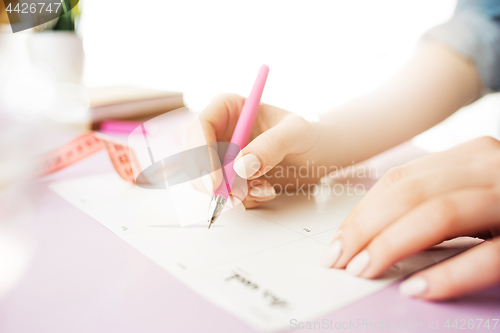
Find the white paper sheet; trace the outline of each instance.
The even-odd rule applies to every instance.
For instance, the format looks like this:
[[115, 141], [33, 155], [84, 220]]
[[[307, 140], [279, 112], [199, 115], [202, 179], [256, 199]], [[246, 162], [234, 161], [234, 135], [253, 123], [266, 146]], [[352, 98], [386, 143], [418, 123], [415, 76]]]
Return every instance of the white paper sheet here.
[[[168, 190], [151, 190], [139, 188], [122, 180], [115, 173], [51, 184], [51, 188], [62, 197], [94, 218], [162, 267], [215, 304], [259, 329], [274, 330], [288, 328], [291, 319], [305, 321], [331, 312], [377, 291], [399, 278], [421, 268], [441, 260], [459, 251], [452, 249], [423, 253], [401, 262], [381, 279], [367, 280], [351, 276], [343, 270], [327, 269], [318, 266], [319, 259], [342, 221], [361, 198], [354, 195], [315, 196], [309, 199], [305, 196], [282, 196], [261, 208], [241, 212], [234, 210], [227, 210], [210, 230], [203, 224], [180, 227], [172, 207], [172, 199]], [[209, 197], [205, 206], [191, 208], [207, 211]]]

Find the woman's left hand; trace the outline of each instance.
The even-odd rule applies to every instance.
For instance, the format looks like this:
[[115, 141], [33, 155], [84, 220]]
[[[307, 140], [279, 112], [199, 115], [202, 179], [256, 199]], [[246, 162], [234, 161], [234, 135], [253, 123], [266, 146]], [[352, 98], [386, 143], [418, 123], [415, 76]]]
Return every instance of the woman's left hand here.
[[351, 274], [366, 278], [375, 278], [399, 261], [448, 239], [460, 236], [470, 236], [491, 239], [448, 260], [417, 273], [401, 284], [400, 290], [403, 294], [426, 299], [445, 299], [465, 294], [500, 282], [500, 166], [500, 142], [492, 138], [485, 137], [461, 145], [447, 151], [427, 156], [388, 172], [367, 194], [343, 223], [321, 261], [323, 267], [344, 268]]

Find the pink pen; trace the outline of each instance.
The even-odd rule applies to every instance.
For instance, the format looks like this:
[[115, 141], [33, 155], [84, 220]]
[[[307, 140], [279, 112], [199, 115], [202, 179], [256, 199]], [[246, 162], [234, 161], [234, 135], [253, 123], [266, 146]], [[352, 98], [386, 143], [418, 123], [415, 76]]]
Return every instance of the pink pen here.
[[236, 174], [233, 167], [234, 160], [241, 149], [243, 149], [248, 143], [253, 126], [259, 109], [260, 101], [266, 81], [268, 75], [269, 69], [267, 65], [262, 65], [256, 79], [250, 94], [243, 105], [241, 112], [225, 156], [222, 170], [224, 178], [219, 187], [215, 190], [210, 204], [208, 221], [209, 223], [208, 229], [213, 224], [222, 211], [228, 199]]

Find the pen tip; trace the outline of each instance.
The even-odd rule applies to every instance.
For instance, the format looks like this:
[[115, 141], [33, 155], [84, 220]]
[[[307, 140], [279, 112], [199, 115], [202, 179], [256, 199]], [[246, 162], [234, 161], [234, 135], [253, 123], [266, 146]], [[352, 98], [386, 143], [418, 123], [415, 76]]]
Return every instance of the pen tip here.
[[210, 229], [212, 222], [213, 221], [209, 221], [209, 224], [208, 229]]

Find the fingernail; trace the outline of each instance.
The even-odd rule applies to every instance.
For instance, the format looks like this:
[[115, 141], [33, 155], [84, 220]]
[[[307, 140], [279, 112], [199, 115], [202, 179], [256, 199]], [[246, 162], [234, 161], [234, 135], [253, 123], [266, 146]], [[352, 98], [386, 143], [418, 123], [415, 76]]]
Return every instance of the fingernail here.
[[427, 282], [424, 278], [418, 277], [414, 277], [416, 278], [411, 278], [405, 281], [399, 286], [399, 290], [402, 295], [409, 296], [416, 296], [421, 294], [426, 290], [428, 286]]
[[323, 254], [320, 261], [320, 265], [327, 268], [331, 268], [335, 263], [341, 254], [342, 246], [341, 242], [337, 240], [332, 243], [326, 250]]
[[370, 261], [370, 256], [368, 251], [364, 250], [354, 257], [349, 263], [346, 268], [346, 271], [352, 275], [357, 276], [359, 276], [365, 269], [368, 265]]
[[258, 198], [262, 198], [275, 197], [276, 193], [272, 185], [263, 184], [265, 185], [254, 186], [256, 187], [251, 188], [250, 193], [249, 191], [250, 196]]
[[214, 185], [213, 184], [213, 180], [211, 176], [207, 171], [203, 171], [202, 174], [202, 181], [205, 188], [209, 193], [212, 193], [214, 189], [213, 190]]
[[260, 169], [261, 165], [259, 160], [256, 155], [250, 154], [246, 154], [235, 162], [233, 167], [235, 172], [242, 178], [247, 179], [256, 173]]

